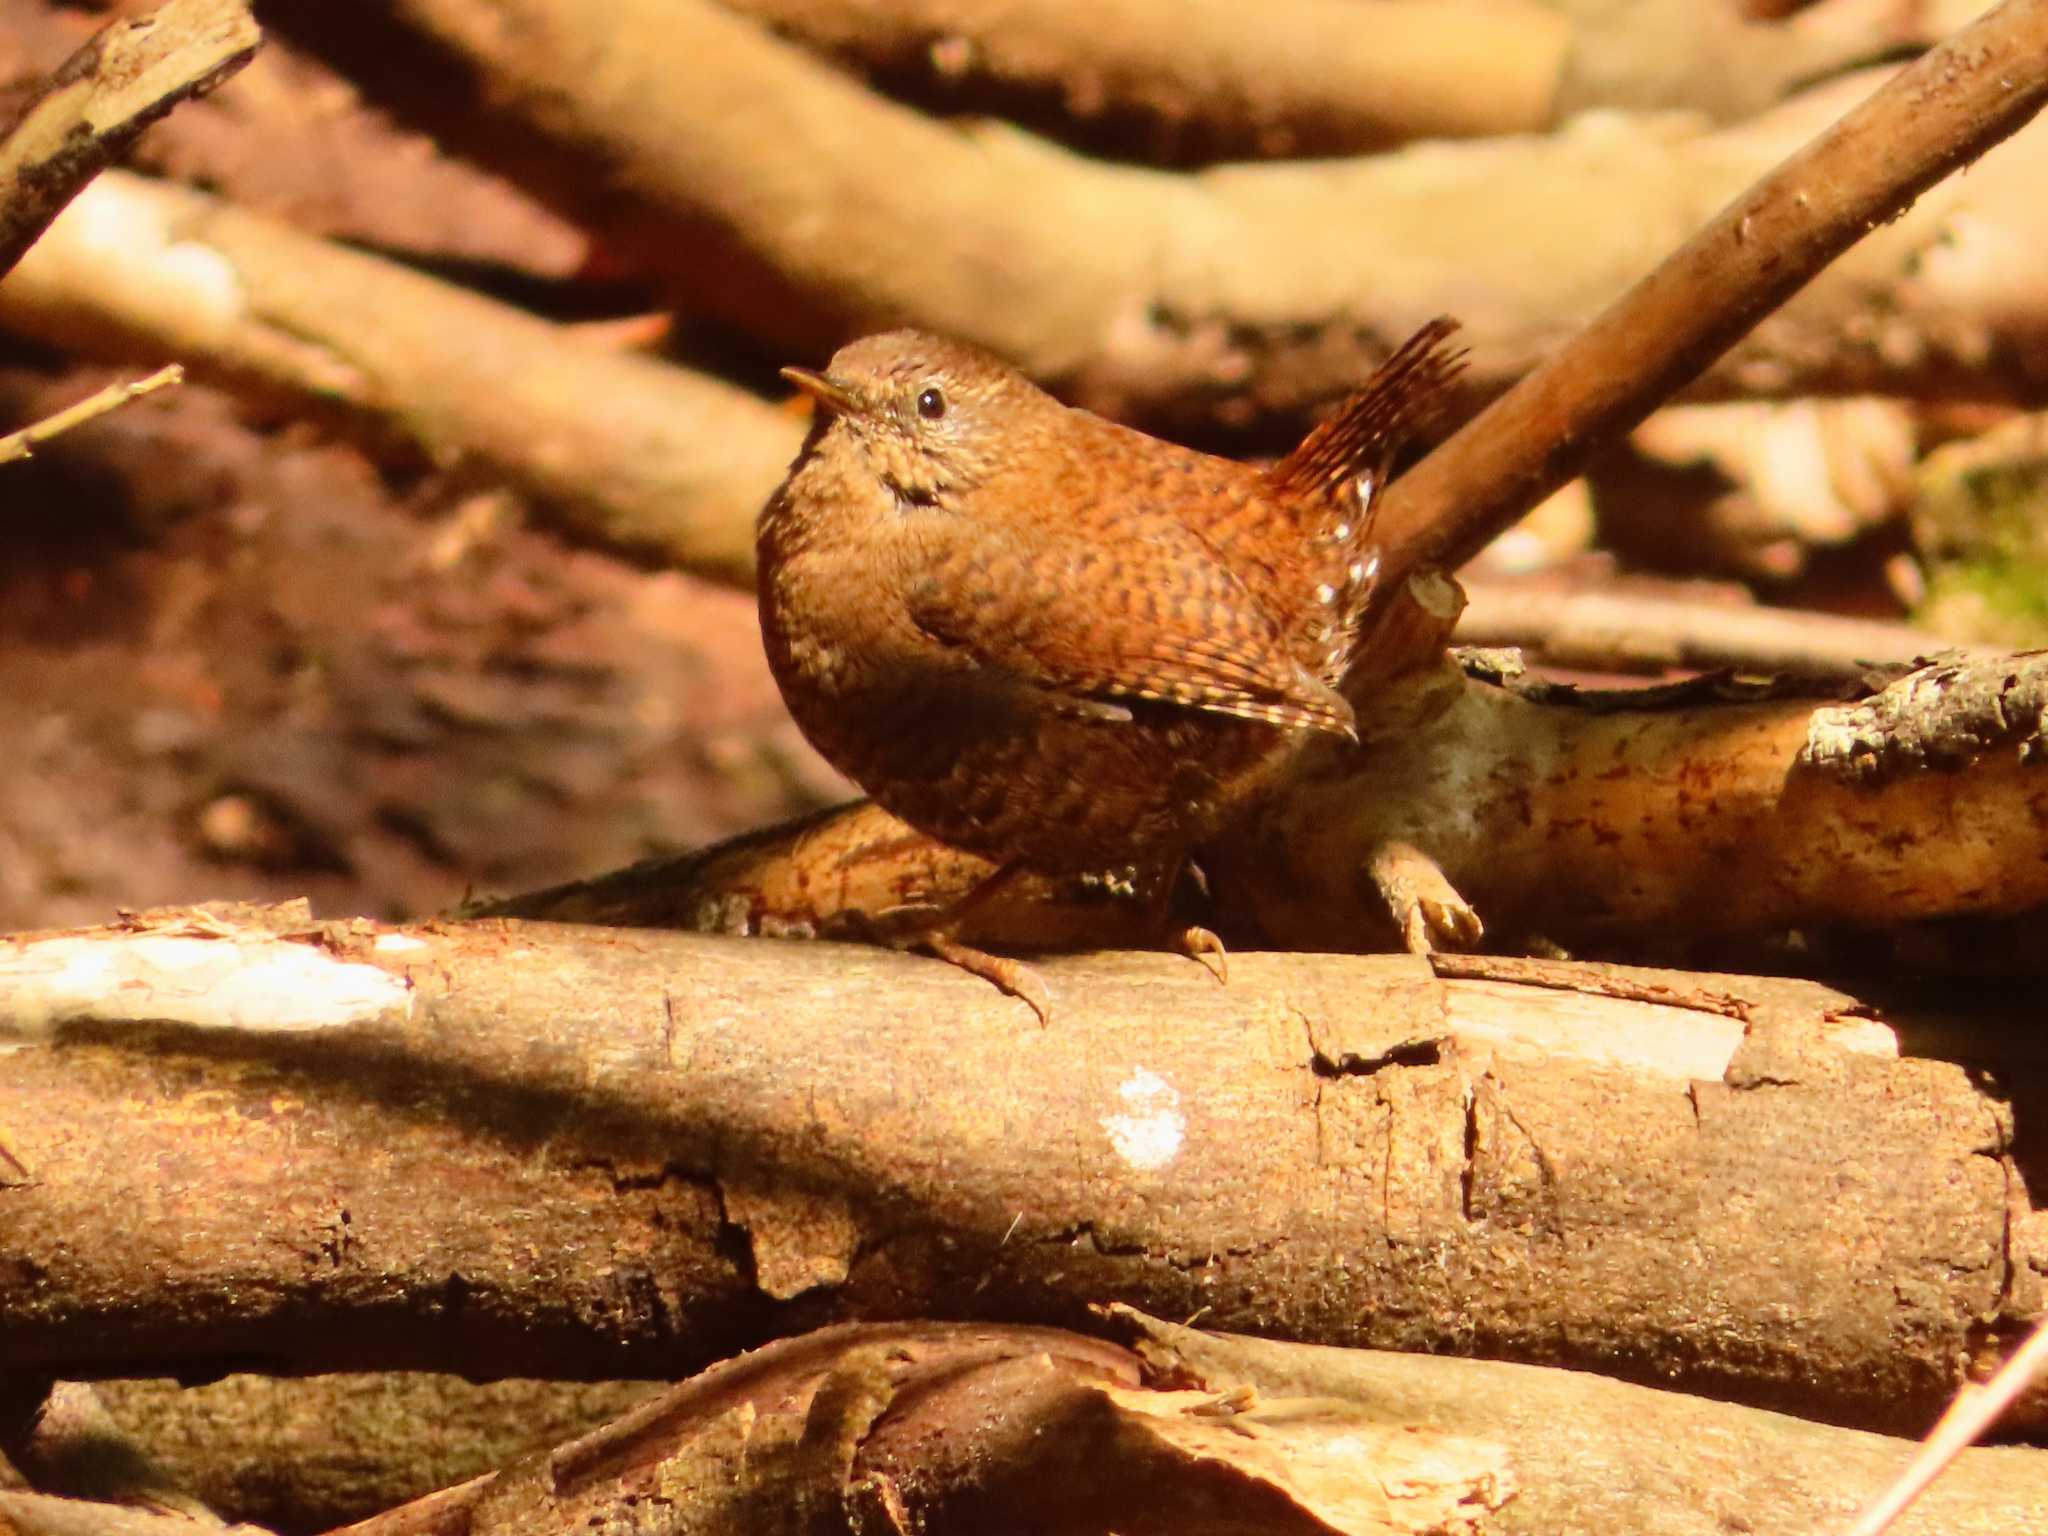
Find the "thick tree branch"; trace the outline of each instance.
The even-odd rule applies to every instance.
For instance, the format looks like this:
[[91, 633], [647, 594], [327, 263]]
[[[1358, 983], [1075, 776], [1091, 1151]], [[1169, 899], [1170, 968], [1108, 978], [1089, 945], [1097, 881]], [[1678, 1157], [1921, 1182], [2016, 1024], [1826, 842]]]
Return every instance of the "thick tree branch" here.
[[[1191, 176], [1100, 164], [998, 124], [950, 125], [888, 102], [707, 0], [401, 0], [373, 20], [351, 11], [345, 30], [302, 0], [281, 14], [343, 61], [365, 85], [603, 233], [609, 245], [674, 278], [690, 306], [720, 311], [793, 352], [820, 353], [853, 332], [912, 322], [984, 343], [1113, 415], [1212, 410], [1232, 420], [1305, 406], [1352, 385], [1425, 317], [1449, 310], [1468, 324], [1475, 390], [1496, 389], [1528, 368], [1642, 271], [1869, 89], [1854, 80], [1733, 130], [1698, 136], [1607, 119], [1556, 137], [1442, 145], [1357, 161], [1222, 168]], [[1952, 390], [1964, 383], [2038, 397], [2048, 376], [2038, 344], [2048, 291], [2027, 252], [2040, 246], [2042, 135], [1868, 239], [1787, 313], [1783, 323], [1714, 372], [1716, 388]], [[1926, 260], [1968, 220], [1974, 261]], [[398, 73], [426, 52], [441, 65], [430, 81]], [[1869, 185], [1902, 186], [1880, 167]], [[1801, 258], [1801, 280], [1825, 260]]]
[[[2048, 823], [2040, 721], [2048, 710], [2048, 657], [1984, 656], [1920, 667], [1867, 697], [1822, 705], [1781, 688], [1709, 678], [1664, 689], [1584, 696], [1523, 681], [1497, 656], [1407, 686], [1385, 737], [1305, 762], [1295, 782], [1201, 854], [1229, 933], [1297, 946], [1348, 950], [1399, 946], [1412, 912], [1391, 912], [1369, 876], [1389, 847], [1417, 850], [1477, 912], [1491, 938], [1681, 953], [1699, 939], [1895, 926], [1925, 919], [2015, 913], [2048, 903], [2048, 867], [2033, 829]], [[707, 931], [859, 933], [905, 902], [949, 903], [988, 875], [988, 864], [923, 839], [868, 803], [673, 859], [479, 908], [530, 918], [685, 926]], [[1134, 912], [1050, 882], [1024, 883], [976, 914], [973, 942], [1020, 949], [1149, 943]]]
[[[1835, 1532], [1858, 1497], [1883, 1485], [1911, 1452], [1901, 1441], [1574, 1373], [1503, 1363], [1338, 1350], [1203, 1332], [1125, 1315], [1154, 1380], [1198, 1382], [1217, 1392], [1248, 1384], [1262, 1396], [1322, 1397], [1371, 1417], [1495, 1441], [1507, 1447], [1518, 1493], [1495, 1517], [1502, 1536], [1544, 1536], [1563, 1531], [1629, 1532], [1633, 1536], [1694, 1536], [1711, 1528]], [[1912, 1516], [1894, 1528], [1895, 1536], [1997, 1535], [2048, 1523], [2048, 1451], [2007, 1448], [1969, 1450]]]
[[1118, 0], [1081, 14], [1055, 0], [1007, 5], [1000, 13], [956, 0], [896, 0], [878, 5], [839, 0], [746, 0], [732, 6], [807, 42], [900, 80], [986, 87], [1057, 99], [1075, 121], [1103, 117], [1148, 125], [1147, 139], [1169, 154], [1179, 147], [1202, 155], [1331, 154], [1383, 148], [1410, 138], [1530, 132], [1548, 127], [1566, 72], [1574, 25], [1554, 8], [1519, 0], [1452, 0], [1419, 8], [1383, 0], [1283, 0], [1254, 12], [1226, 3], [1161, 6], [1153, 0]]
[[1374, 1421], [1341, 1405], [1145, 1386], [1132, 1354], [1089, 1338], [1042, 1329], [900, 1324], [824, 1330], [715, 1367], [623, 1419], [512, 1468], [351, 1527], [351, 1536], [496, 1536], [612, 1527], [637, 1521], [636, 1507], [653, 1502], [669, 1531], [734, 1533], [887, 1529], [943, 1536], [1017, 1526], [1051, 1533], [1162, 1528], [1309, 1536], [1411, 1536], [1462, 1529], [1513, 1494], [1503, 1446], [1472, 1437]]
[[2039, 772], [2048, 662], [2032, 656], [1937, 664], [1915, 671], [1866, 699], [1815, 708], [1811, 700], [1771, 698], [1710, 679], [1672, 693], [1597, 696], [1589, 710], [1545, 689], [1464, 684], [1440, 714], [1362, 753], [1347, 753], [1212, 850], [1209, 872], [1234, 904], [1291, 944], [1357, 946], [1386, 921], [1360, 892], [1357, 874], [1388, 841], [1408, 842], [1430, 855], [1501, 943], [1531, 938], [1672, 954], [1703, 935], [1760, 936], [1837, 927], [1881, 929], [1928, 918], [2013, 913], [2048, 903], [2048, 871], [2036, 828], [2048, 823], [2048, 776]]
[[[533, 1438], [522, 1460], [360, 1522], [349, 1536], [473, 1536], [629, 1526], [654, 1501], [670, 1531], [787, 1532], [793, 1510], [810, 1509], [827, 1529], [858, 1528], [877, 1500], [933, 1536], [1027, 1523], [1047, 1533], [1149, 1528], [1164, 1515], [1184, 1524], [1195, 1496], [1202, 1530], [1428, 1536], [1484, 1530], [1506, 1536], [1561, 1536], [1590, 1529], [1691, 1536], [1707, 1527], [1834, 1531], [1852, 1501], [1881, 1484], [1911, 1449], [1903, 1441], [1575, 1372], [1465, 1359], [1326, 1348], [1205, 1332], [1115, 1308], [1112, 1322], [1136, 1353], [1078, 1334], [1019, 1327], [886, 1324], [834, 1328], [788, 1340], [719, 1366], [552, 1450]], [[2004, 1536], [2048, 1521], [2048, 1451], [2010, 1448], [1967, 1451], [1898, 1530], [1902, 1536]], [[22, 1532], [78, 1532], [81, 1521], [45, 1527], [40, 1516], [96, 1512], [18, 1496], [0, 1509]], [[278, 1383], [280, 1396], [320, 1394], [318, 1382]], [[412, 1422], [414, 1437], [445, 1433], [441, 1419]]]
[[468, 460], [535, 495], [590, 537], [730, 582], [751, 582], [754, 514], [802, 440], [802, 422], [707, 376], [605, 348], [567, 329], [457, 287], [189, 191], [113, 172], [89, 189], [0, 288], [0, 324], [59, 344], [122, 357], [180, 356], [199, 374], [370, 424], [443, 460]]
[[244, 0], [168, 0], [152, 13], [112, 23], [56, 71], [50, 83], [0, 143], [0, 276], [10, 271], [59, 211], [97, 174], [122, 156], [142, 130], [183, 100], [204, 92], [249, 62], [262, 38]]
[[1697, 109], [1724, 121], [1753, 113], [1834, 70], [1928, 42], [1926, 6], [1903, 5], [1876, 17], [1867, 6], [1821, 6], [1788, 22], [1752, 22], [1731, 6], [1656, 0], [1573, 8], [1503, 0], [1443, 0], [1421, 7], [1376, 0], [1285, 0], [1260, 6], [1121, 0], [1079, 12], [1054, 0], [1012, 0], [999, 12], [958, 0], [728, 0], [732, 7], [875, 72], [939, 107], [967, 98], [1057, 102], [1064, 120], [1084, 131], [1098, 117], [1136, 129], [1143, 147], [1171, 160], [1353, 154], [1413, 139], [1539, 132], [1588, 108]]
[[[12, 940], [0, 961], [0, 1019], [20, 1043], [0, 1078], [0, 1134], [22, 1167], [0, 1191], [0, 1349], [21, 1368], [76, 1372], [260, 1360], [295, 1370], [374, 1365], [590, 1375], [683, 1371], [773, 1333], [836, 1317], [950, 1315], [1074, 1322], [1098, 1299], [1333, 1342], [1509, 1355], [1645, 1376], [1865, 1423], [1919, 1424], [1942, 1404], [1966, 1362], [2036, 1311], [2038, 1226], [2023, 1207], [2010, 1110], [1962, 1065], [1899, 1055], [1895, 1027], [1930, 1049], [1921, 1021], [1806, 984], [1553, 968], [1544, 986], [1438, 979], [1421, 960], [1237, 954], [1227, 989], [1187, 961], [1139, 955], [1046, 963], [1063, 1015], [1045, 1030], [1016, 1002], [940, 964], [866, 949], [484, 923], [397, 931], [350, 923], [285, 932], [190, 915], [139, 928]], [[1996, 1043], [1944, 1044], [1973, 1062]]]
[[[1329, 1425], [1368, 1424], [1498, 1446], [1494, 1474], [1513, 1491], [1487, 1528], [1506, 1536], [1558, 1536], [1591, 1528], [1651, 1536], [1699, 1536], [1703, 1521], [1762, 1530], [1836, 1531], [1853, 1501], [1882, 1484], [1910, 1453], [1906, 1442], [1575, 1372], [1504, 1363], [1317, 1347], [1203, 1332], [1121, 1311], [1111, 1320], [1143, 1359], [1147, 1387], [1213, 1393], [1221, 1417], [1255, 1438], [1269, 1422], [1305, 1413]], [[293, 1530], [324, 1529], [372, 1510], [394, 1510], [356, 1536], [407, 1527], [412, 1536], [457, 1536], [495, 1478], [450, 1486], [574, 1433], [582, 1446], [571, 1465], [590, 1467], [595, 1446], [680, 1444], [729, 1408], [728, 1398], [684, 1386], [656, 1416], [657, 1437], [632, 1433], [622, 1415], [661, 1394], [650, 1384], [606, 1388], [534, 1381], [475, 1386], [450, 1377], [234, 1378], [182, 1393], [158, 1383], [102, 1385], [118, 1416], [153, 1455], [224, 1491], [216, 1506]], [[1902, 1536], [2003, 1536], [2048, 1522], [2048, 1451], [2014, 1448], [1967, 1452], [1939, 1483]], [[764, 1408], [804, 1371], [894, 1337], [902, 1330], [859, 1328], [770, 1348], [788, 1367], [761, 1373], [745, 1391]], [[1126, 1369], [1116, 1354], [1085, 1338], [981, 1327], [976, 1337], [1013, 1340], [1018, 1352]], [[284, 1522], [268, 1517], [270, 1484], [306, 1488]], [[452, 1475], [437, 1448], [450, 1437], [481, 1459]], [[451, 1490], [401, 1513], [393, 1507], [441, 1486]], [[371, 1401], [387, 1406], [366, 1438], [363, 1421]], [[954, 1330], [912, 1330], [933, 1343]], [[628, 1498], [638, 1491], [624, 1478], [612, 1486]], [[716, 1366], [704, 1381], [734, 1374]]]

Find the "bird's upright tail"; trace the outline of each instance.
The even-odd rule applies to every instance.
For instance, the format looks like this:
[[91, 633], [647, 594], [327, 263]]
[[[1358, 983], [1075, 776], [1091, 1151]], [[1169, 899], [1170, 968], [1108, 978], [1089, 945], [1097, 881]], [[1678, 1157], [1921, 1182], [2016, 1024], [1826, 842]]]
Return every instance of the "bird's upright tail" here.
[[1372, 533], [1373, 513], [1402, 446], [1445, 406], [1465, 359], [1465, 351], [1447, 345], [1458, 325], [1447, 317], [1438, 317], [1414, 334], [1330, 417], [1313, 430], [1294, 451], [1265, 471], [1267, 486], [1279, 504], [1294, 509], [1301, 537], [1315, 554], [1307, 564], [1314, 575], [1312, 618], [1304, 638], [1315, 654], [1314, 671], [1327, 686], [1335, 688], [1349, 669], [1372, 598], [1379, 566]]
[[[1382, 485], [1401, 446], [1444, 407], [1467, 356], [1464, 350], [1447, 344], [1458, 328], [1457, 321], [1441, 315], [1427, 323], [1402, 345], [1332, 415], [1313, 429], [1293, 451], [1265, 471], [1270, 486], [1288, 500], [1369, 501]], [[1362, 495], [1354, 483], [1366, 475], [1372, 480]]]

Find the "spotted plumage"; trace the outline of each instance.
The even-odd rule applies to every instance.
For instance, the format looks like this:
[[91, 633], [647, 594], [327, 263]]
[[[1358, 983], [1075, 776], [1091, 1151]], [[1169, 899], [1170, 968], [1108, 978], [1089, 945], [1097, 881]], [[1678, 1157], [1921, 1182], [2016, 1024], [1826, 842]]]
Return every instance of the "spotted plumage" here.
[[995, 358], [914, 331], [872, 336], [841, 349], [824, 373], [788, 372], [821, 406], [810, 439], [759, 522], [761, 616], [770, 663], [797, 722], [822, 753], [898, 816], [939, 839], [1011, 866], [1056, 873], [1178, 863], [1221, 826], [1314, 734], [1356, 738], [1352, 708], [1339, 692], [1379, 563], [1371, 548], [1372, 505], [1402, 439], [1441, 402], [1459, 366], [1443, 320], [1423, 329], [1289, 456], [1265, 470], [1185, 449], [1063, 405]]

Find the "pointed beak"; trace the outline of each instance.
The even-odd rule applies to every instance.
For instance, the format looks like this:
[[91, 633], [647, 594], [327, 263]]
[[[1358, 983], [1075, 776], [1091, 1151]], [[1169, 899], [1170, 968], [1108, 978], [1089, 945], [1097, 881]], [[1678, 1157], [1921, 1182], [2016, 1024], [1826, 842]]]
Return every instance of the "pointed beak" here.
[[865, 402], [854, 386], [847, 381], [828, 374], [795, 367], [781, 369], [781, 376], [826, 410], [839, 415], [855, 414], [863, 410]]

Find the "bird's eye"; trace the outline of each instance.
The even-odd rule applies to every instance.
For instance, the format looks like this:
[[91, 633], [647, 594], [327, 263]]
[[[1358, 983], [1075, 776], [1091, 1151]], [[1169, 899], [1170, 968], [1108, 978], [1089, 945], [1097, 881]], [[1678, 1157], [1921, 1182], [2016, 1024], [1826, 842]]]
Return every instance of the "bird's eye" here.
[[938, 388], [926, 388], [918, 396], [916, 404], [919, 415], [926, 420], [935, 421], [946, 415], [947, 403], [944, 395]]

